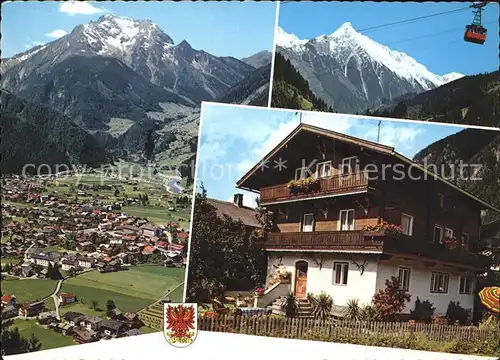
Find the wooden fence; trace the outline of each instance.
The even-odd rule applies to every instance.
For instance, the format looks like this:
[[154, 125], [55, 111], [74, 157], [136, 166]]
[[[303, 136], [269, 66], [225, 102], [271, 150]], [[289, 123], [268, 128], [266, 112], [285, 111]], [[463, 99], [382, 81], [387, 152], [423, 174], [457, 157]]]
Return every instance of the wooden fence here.
[[494, 336], [491, 329], [482, 329], [472, 326], [447, 325], [397, 322], [355, 322], [343, 320], [329, 320], [323, 321], [306, 318], [295, 318], [291, 319], [274, 317], [224, 316], [209, 318], [199, 317], [197, 329], [207, 331], [216, 331], [253, 335], [301, 339], [308, 338], [312, 335], [333, 339], [344, 338], [388, 336], [400, 337], [417, 335], [424, 336], [427, 340], [443, 342], [448, 341], [483, 341]]

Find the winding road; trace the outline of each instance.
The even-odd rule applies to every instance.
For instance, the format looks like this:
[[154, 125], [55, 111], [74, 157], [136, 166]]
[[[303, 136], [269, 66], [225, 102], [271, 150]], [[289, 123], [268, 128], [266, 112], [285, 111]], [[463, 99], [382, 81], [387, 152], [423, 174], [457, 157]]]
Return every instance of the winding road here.
[[57, 319], [60, 320], [59, 306], [59, 302], [57, 296], [61, 288], [62, 284], [65, 279], [65, 278], [62, 279], [57, 281], [56, 287], [52, 294], [49, 295], [42, 299], [42, 301], [44, 301], [51, 297], [52, 297], [55, 306], [56, 316]]

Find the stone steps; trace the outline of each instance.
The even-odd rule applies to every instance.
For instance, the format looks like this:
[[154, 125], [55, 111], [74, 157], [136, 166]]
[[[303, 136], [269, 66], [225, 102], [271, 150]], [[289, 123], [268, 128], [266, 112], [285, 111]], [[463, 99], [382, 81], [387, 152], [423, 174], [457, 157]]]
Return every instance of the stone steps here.
[[[312, 304], [306, 299], [297, 299], [297, 318], [313, 318], [312, 313], [314, 308]], [[285, 312], [282, 309], [281, 304], [285, 297], [280, 297], [275, 300], [271, 305], [266, 308], [271, 311], [272, 314], [285, 316]]]

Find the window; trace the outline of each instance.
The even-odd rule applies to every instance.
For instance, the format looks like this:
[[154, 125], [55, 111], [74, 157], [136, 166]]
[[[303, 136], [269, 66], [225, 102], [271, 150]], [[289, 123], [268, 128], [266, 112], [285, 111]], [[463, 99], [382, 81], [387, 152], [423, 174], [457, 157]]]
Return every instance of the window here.
[[453, 238], [453, 230], [448, 228], [445, 228], [445, 230], [444, 234], [445, 238], [449, 239]]
[[348, 210], [342, 210], [340, 211], [339, 220], [339, 227], [338, 225], [339, 230], [344, 231], [349, 231], [354, 230], [354, 212], [353, 208]]
[[401, 226], [403, 234], [411, 236], [412, 234], [413, 222], [413, 218], [411, 215], [405, 214], [403, 213], [402, 215]]
[[347, 285], [349, 263], [345, 262], [334, 262], [334, 284], [339, 285]]
[[466, 233], [462, 233], [461, 239], [462, 243], [463, 244], [464, 244], [465, 249], [468, 249], [469, 241], [469, 235]]
[[310, 213], [306, 214], [304, 214], [302, 227], [302, 231], [305, 232], [311, 232], [313, 231], [314, 223], [314, 214]]
[[398, 276], [399, 280], [399, 287], [400, 289], [405, 291], [409, 291], [409, 285], [410, 281], [411, 269], [409, 268], [404, 267], [400, 267]]
[[471, 294], [472, 292], [472, 280], [468, 277], [462, 276], [461, 278], [460, 276], [459, 293], [460, 294]]
[[434, 235], [433, 239], [434, 243], [442, 243], [443, 241], [443, 227], [439, 225], [435, 225], [434, 228]]
[[327, 161], [327, 162], [318, 163], [316, 169], [316, 177], [319, 178], [323, 178], [328, 177], [332, 175], [332, 165], [331, 161]]
[[341, 171], [343, 174], [355, 172], [357, 168], [358, 162], [358, 161], [357, 157], [347, 157], [349, 158], [344, 158], [342, 161], [341, 167], [342, 167]]
[[449, 275], [450, 274], [438, 272], [432, 272], [431, 275], [431, 281], [430, 292], [433, 293], [448, 293]]
[[309, 168], [307, 167], [300, 167], [302, 168], [297, 168], [295, 171], [295, 180], [298, 180], [307, 178], [309, 173]]

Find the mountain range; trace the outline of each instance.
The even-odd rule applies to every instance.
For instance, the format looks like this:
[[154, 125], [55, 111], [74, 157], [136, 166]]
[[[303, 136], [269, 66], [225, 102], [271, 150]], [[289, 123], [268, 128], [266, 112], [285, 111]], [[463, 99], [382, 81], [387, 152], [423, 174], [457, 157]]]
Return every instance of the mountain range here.
[[315, 95], [323, 100], [337, 112], [354, 113], [364, 112], [368, 109], [376, 109], [388, 100], [392, 100], [409, 93], [422, 93], [463, 77], [463, 75], [455, 72], [442, 75], [433, 74], [424, 66], [406, 54], [391, 49], [374, 41], [368, 37], [356, 31], [351, 24], [347, 22], [330, 35], [322, 35], [316, 38], [303, 40], [279, 27], [276, 33], [276, 51], [283, 55], [304, 78], [308, 83]]
[[[423, 164], [433, 164], [439, 169], [445, 169], [445, 176], [461, 188], [470, 192], [500, 209], [500, 132], [491, 130], [466, 129], [431, 144], [416, 154], [413, 160], [418, 163]], [[464, 167], [464, 176], [461, 178], [452, 179], [451, 166], [458, 166], [461, 162], [464, 164], [474, 165], [476, 166]], [[499, 214], [493, 214], [487, 212], [483, 223], [486, 223], [494, 219], [498, 219]]]
[[500, 70], [495, 72], [470, 76], [466, 76], [436, 88], [419, 94], [411, 93], [389, 102], [385, 103], [375, 110], [366, 112], [365, 115], [420, 120], [487, 126], [500, 128]]
[[[270, 53], [263, 51], [242, 60], [227, 56], [216, 56], [202, 50], [194, 50], [185, 39], [176, 45], [171, 37], [150, 20], [138, 20], [106, 14], [94, 21], [76, 26], [70, 33], [56, 40], [2, 60], [0, 66], [2, 94], [9, 94], [22, 102], [27, 101], [32, 106], [41, 106], [50, 110], [57, 119], [65, 119], [71, 127], [75, 126], [93, 139], [97, 145], [115, 156], [142, 153], [145, 141], [154, 141], [155, 147], [151, 154], [142, 154], [139, 158], [162, 160], [176, 158], [173, 162], [181, 162], [192, 155], [191, 143], [196, 135], [201, 101], [218, 101], [229, 95], [239, 86], [244, 97], [229, 96], [227, 101], [242, 102], [254, 93], [260, 94], [263, 90], [261, 82], [248, 80], [265, 78], [265, 68], [269, 66], [267, 83], [270, 76]], [[17, 117], [8, 129], [18, 135], [19, 127], [27, 121], [22, 117]], [[4, 156], [10, 156], [10, 150], [3, 146]], [[52, 119], [43, 119], [49, 128]], [[56, 131], [53, 136], [65, 136]], [[71, 158], [83, 160], [82, 155]]]

